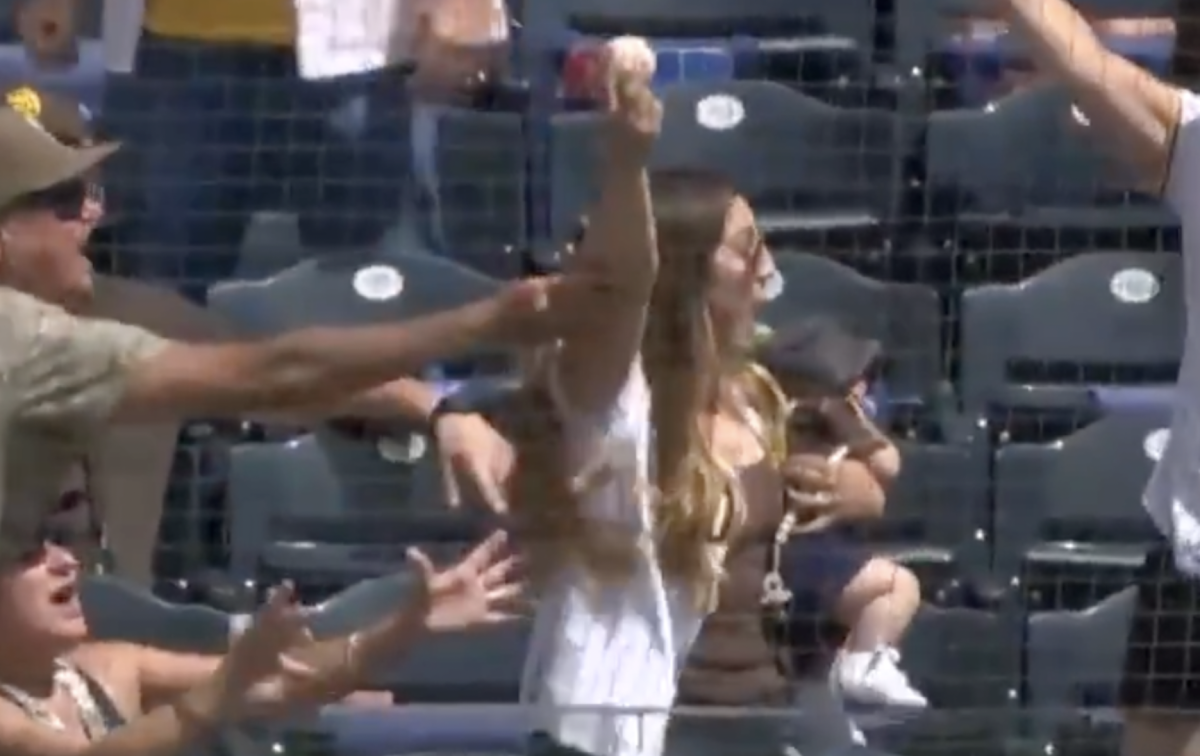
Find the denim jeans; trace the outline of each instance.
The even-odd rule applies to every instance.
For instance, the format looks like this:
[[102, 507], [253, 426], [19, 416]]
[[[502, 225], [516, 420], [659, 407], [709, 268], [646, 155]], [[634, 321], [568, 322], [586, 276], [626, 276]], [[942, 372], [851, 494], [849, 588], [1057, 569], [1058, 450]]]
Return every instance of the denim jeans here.
[[303, 244], [317, 251], [361, 248], [378, 242], [399, 219], [410, 176], [409, 106], [403, 72], [390, 69], [327, 80], [305, 81], [297, 75], [293, 50], [282, 47], [194, 42], [146, 35], [140, 46], [134, 75], [114, 76], [107, 85], [102, 125], [106, 135], [123, 141], [127, 147], [105, 174], [112, 210], [118, 217], [123, 270], [139, 277], [171, 283], [198, 300], [210, 285], [234, 274], [247, 221], [256, 209], [284, 209], [298, 213]]

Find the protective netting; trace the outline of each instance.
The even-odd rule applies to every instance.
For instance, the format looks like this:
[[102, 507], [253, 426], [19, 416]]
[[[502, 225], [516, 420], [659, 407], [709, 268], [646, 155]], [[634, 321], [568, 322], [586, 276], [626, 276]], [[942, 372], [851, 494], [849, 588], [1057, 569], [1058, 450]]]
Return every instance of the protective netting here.
[[[902, 642], [904, 668], [930, 701], [929, 712], [904, 726], [866, 729], [872, 746], [907, 753], [1111, 752], [1120, 725], [1113, 708], [1123, 657], [1132, 575], [1153, 532], [1138, 503], [1149, 470], [1165, 441], [1169, 394], [1183, 341], [1178, 224], [1154, 198], [1131, 192], [1061, 88], [1040, 78], [1002, 24], [952, 0], [741, 0], [526, 0], [513, 9], [513, 69], [464, 105], [429, 107], [405, 94], [402, 70], [333, 85], [301, 82], [288, 50], [145, 37], [134, 74], [105, 75], [98, 41], [83, 41], [77, 58], [22, 49], [21, 35], [0, 51], [0, 80], [34, 83], [81, 98], [102, 130], [129, 143], [128, 155], [106, 177], [112, 219], [97, 241], [98, 266], [180, 287], [258, 333], [314, 323], [414, 316], [480, 295], [501, 279], [554, 265], [590, 194], [596, 123], [559, 77], [587, 41], [626, 32], [653, 38], [667, 119], [657, 161], [714, 168], [730, 177], [753, 202], [786, 282], [762, 316], [768, 326], [821, 312], [884, 344], [888, 362], [871, 400], [901, 449], [905, 468], [869, 541], [919, 576], [925, 605]], [[241, 612], [257, 601], [257, 586], [290, 578], [312, 602], [402, 566], [405, 545], [423, 543], [442, 558], [494, 525], [488, 517], [445, 508], [435, 452], [421, 427], [324, 426], [314, 431], [196, 422], [181, 432], [154, 571], [161, 596]], [[379, 680], [405, 700], [441, 704], [436, 709], [382, 714], [339, 712], [280, 737], [291, 754], [522, 749], [524, 727], [512, 710], [464, 706], [514, 702], [528, 626], [434, 642], [420, 658]], [[1184, 55], [1195, 15], [1152, 0], [1096, 3], [1095, 24], [1111, 47], [1164, 77], [1186, 83], [1196, 74]], [[748, 711], [710, 716], [723, 753], [739, 753], [734, 732], [781, 726], [804, 732], [813, 716]], [[502, 375], [504, 359], [439, 366], [438, 380]], [[61, 3], [29, 1], [50, 14], [24, 31], [28, 47], [47, 46]], [[411, 255], [425, 251], [476, 270], [448, 268]], [[401, 290], [413, 303], [380, 307]]]

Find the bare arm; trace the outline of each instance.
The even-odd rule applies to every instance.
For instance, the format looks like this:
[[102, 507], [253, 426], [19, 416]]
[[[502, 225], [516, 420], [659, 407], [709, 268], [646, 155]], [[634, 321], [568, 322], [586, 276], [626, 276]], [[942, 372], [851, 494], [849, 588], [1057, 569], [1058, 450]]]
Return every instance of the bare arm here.
[[1112, 153], [1125, 160], [1135, 173], [1142, 188], [1157, 193], [1164, 191], [1176, 133], [1180, 123], [1181, 103], [1179, 91], [1154, 77], [1139, 67], [1107, 49], [1098, 38], [1085, 18], [1064, 0], [999, 0], [998, 4], [1009, 21], [1029, 44], [1031, 56], [1037, 67], [1064, 82], [1091, 123], [1110, 140]]
[[538, 279], [511, 285], [498, 295], [451, 311], [403, 323], [346, 328], [312, 328], [257, 342], [195, 345], [169, 342], [138, 327], [73, 317], [61, 309], [10, 289], [0, 290], [0, 303], [7, 315], [0, 327], [0, 370], [5, 371], [18, 422], [54, 427], [61, 434], [95, 430], [115, 415], [131, 420], [171, 420], [202, 416], [238, 416], [335, 404], [348, 396], [417, 370], [424, 364], [469, 349], [486, 340], [512, 338], [542, 340], [557, 335], [556, 329], [570, 327], [571, 310], [560, 305], [573, 299], [570, 289], [580, 284], [559, 279]]
[[172, 756], [215, 731], [208, 690], [197, 689], [190, 692], [173, 705], [160, 707], [107, 734], [98, 741], [88, 742], [83, 738], [49, 728], [6, 701], [0, 701], [0, 752], [8, 756]]
[[598, 412], [610, 406], [629, 376], [630, 367], [640, 350], [648, 303], [657, 273], [657, 250], [646, 163], [662, 114], [647, 85], [653, 69], [643, 70], [642, 50], [624, 51], [623, 45], [644, 43], [623, 38], [609, 44], [610, 96], [613, 110], [600, 155], [600, 196], [597, 204], [588, 214], [588, 232], [572, 257], [566, 274], [604, 283], [575, 302], [580, 311], [604, 314], [594, 329], [566, 334], [556, 366], [565, 400], [573, 408], [584, 413]]

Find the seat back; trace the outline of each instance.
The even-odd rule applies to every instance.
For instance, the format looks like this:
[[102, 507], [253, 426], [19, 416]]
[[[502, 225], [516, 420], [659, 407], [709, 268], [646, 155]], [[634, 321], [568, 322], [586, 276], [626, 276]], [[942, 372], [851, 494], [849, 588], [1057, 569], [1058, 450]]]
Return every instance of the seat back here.
[[922, 606], [901, 644], [905, 667], [917, 687], [927, 695], [934, 709], [970, 709], [1003, 711], [1011, 705], [1011, 691], [1019, 684], [1021, 629], [1020, 619], [1009, 614], [954, 608], [944, 609]]
[[167, 603], [143, 588], [110, 575], [87, 576], [81, 583], [80, 597], [92, 640], [119, 641], [147, 645], [185, 653], [222, 653], [227, 649], [231, 627], [229, 614], [205, 606]]
[[941, 308], [937, 292], [923, 285], [885, 282], [870, 278], [827, 258], [805, 253], [787, 253], [777, 255], [776, 262], [784, 281], [782, 294], [764, 308], [759, 320], [773, 328], [788, 322], [815, 315], [829, 316], [858, 335], [879, 340], [883, 346], [886, 364], [884, 374], [890, 396], [906, 400], [929, 400], [938, 393], [942, 379]]
[[962, 301], [962, 397], [967, 409], [984, 412], [989, 406], [1068, 406], [1086, 403], [1088, 384], [1156, 383], [1173, 382], [1182, 350], [1184, 327], [1180, 260], [1176, 256], [1114, 252], [1097, 252], [1070, 258], [1017, 285], [987, 285], [965, 291]]
[[[445, 258], [426, 254], [393, 252], [367, 257], [351, 255], [309, 259], [269, 278], [255, 281], [232, 281], [219, 284], [210, 291], [208, 305], [226, 316], [248, 335], [270, 335], [311, 326], [346, 326], [399, 321], [422, 317], [461, 306], [496, 293], [500, 282]], [[467, 372], [488, 371], [484, 358], [501, 370], [506, 358], [490, 354], [495, 350], [484, 349], [466, 358]]]
[[1170, 409], [1162, 406], [1129, 407], [1104, 417], [1061, 441], [1039, 444], [1007, 444], [996, 450], [994, 464], [995, 520], [995, 564], [998, 574], [1006, 579], [1021, 574], [1022, 564], [1030, 559], [1063, 562], [1087, 561], [1101, 564], [1115, 560], [1130, 568], [1140, 564], [1146, 543], [1154, 539], [1154, 528], [1141, 505], [1142, 493], [1152, 469], [1169, 439]]
[[589, 34], [603, 28], [603, 36], [626, 34], [651, 37], [668, 37], [777, 36], [790, 35], [797, 27], [846, 38], [866, 51], [870, 50], [874, 16], [870, 4], [861, 0], [834, 4], [811, 0], [751, 0], [736, 5], [720, 0], [611, 0], [526, 0], [525, 26], [540, 40], [550, 41], [568, 30], [575, 29]]
[[597, 193], [597, 164], [601, 157], [599, 153], [600, 139], [604, 116], [593, 113], [563, 113], [552, 116], [549, 123], [549, 184], [547, 196], [550, 206], [550, 238], [559, 243], [570, 239], [579, 226], [579, 220]]
[[441, 242], [444, 254], [466, 261], [478, 261], [488, 272], [497, 268], [486, 257], [502, 255], [513, 258], [511, 267], [516, 270], [516, 250], [526, 246], [527, 161], [524, 117], [518, 114], [447, 108], [437, 116], [435, 158], [436, 203], [441, 222]]
[[987, 573], [989, 554], [979, 534], [989, 529], [987, 458], [980, 445], [971, 443], [953, 444], [935, 444], [898, 440], [896, 444], [903, 462], [901, 474], [888, 491], [884, 518], [870, 528], [872, 540], [889, 548], [893, 556], [911, 565], [948, 562], [956, 577], [970, 576], [981, 577]]
[[1094, 137], [1078, 119], [1070, 98], [1059, 87], [1039, 86], [1019, 90], [982, 109], [941, 111], [931, 114], [928, 123], [926, 162], [927, 182], [935, 189], [956, 194], [959, 207], [976, 212], [1015, 213], [1028, 206], [1081, 206], [1125, 192], [1131, 181], [1098, 147]]
[[1035, 734], [1041, 742], [1050, 742], [1058, 726], [1076, 722], [1081, 713], [1102, 721], [1110, 719], [1116, 714], [1117, 686], [1122, 676], [1128, 634], [1137, 599], [1135, 588], [1129, 588], [1084, 611], [1037, 612], [1030, 615], [1027, 623], [1025, 653], [1025, 688], [1027, 709], [1032, 716]]
[[883, 110], [838, 108], [773, 82], [737, 81], [723, 84], [676, 84], [663, 89], [664, 127], [653, 157], [654, 165], [707, 168], [725, 176], [754, 203], [761, 227], [769, 234], [776, 229], [818, 232], [852, 221], [865, 225], [876, 224], [893, 215], [897, 194], [899, 130], [896, 115]]
[[441, 543], [450, 554], [485, 527], [468, 515], [451, 512], [440, 499], [440, 473], [428, 440], [417, 434], [393, 446], [368, 443], [323, 430], [285, 443], [240, 445], [233, 450], [230, 481], [230, 532], [231, 570], [235, 579], [253, 579], [265, 568], [270, 576], [314, 580], [340, 588], [361, 577], [389, 572], [405, 562], [405, 548], [415, 543]]

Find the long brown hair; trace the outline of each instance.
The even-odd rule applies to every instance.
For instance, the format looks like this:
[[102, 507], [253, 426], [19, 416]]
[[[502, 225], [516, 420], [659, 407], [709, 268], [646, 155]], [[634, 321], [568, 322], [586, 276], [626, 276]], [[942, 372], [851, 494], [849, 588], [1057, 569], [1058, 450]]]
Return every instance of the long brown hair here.
[[[642, 367], [650, 388], [651, 402], [654, 537], [659, 561], [667, 575], [686, 582], [698, 604], [711, 605], [721, 576], [724, 546], [745, 516], [735, 473], [716, 459], [708, 441], [708, 419], [731, 391], [762, 422], [757, 426], [774, 463], [782, 460], [785, 405], [777, 385], [765, 371], [719, 345], [708, 304], [714, 254], [723, 241], [726, 218], [737, 192], [720, 176], [701, 171], [672, 169], [652, 173], [650, 183], [659, 252], [659, 271], [651, 297], [641, 352]], [[534, 580], [560, 572], [565, 563], [576, 562], [598, 581], [621, 580], [633, 571], [639, 542], [626, 531], [601, 525], [583, 515], [580, 498], [589, 488], [602, 484], [605, 470], [599, 468], [585, 479], [570, 479], [562, 430], [545, 387], [536, 381], [522, 402], [524, 413], [512, 434], [518, 457], [508, 498], [528, 540], [527, 549]]]

